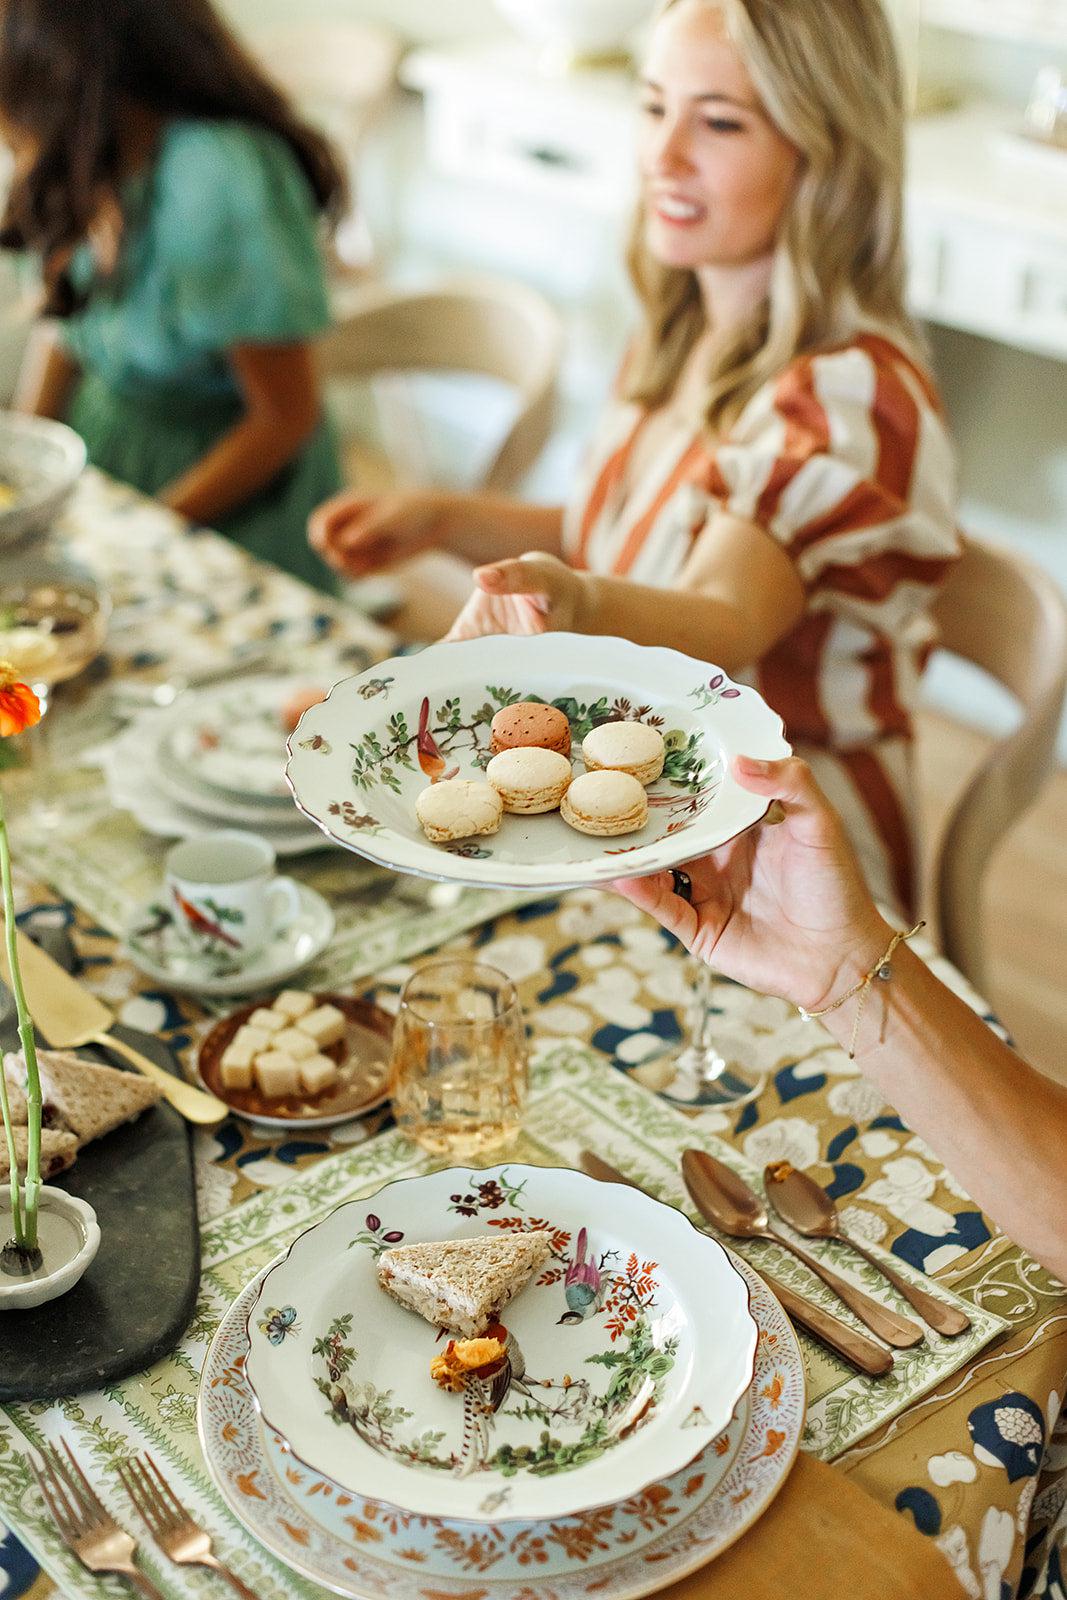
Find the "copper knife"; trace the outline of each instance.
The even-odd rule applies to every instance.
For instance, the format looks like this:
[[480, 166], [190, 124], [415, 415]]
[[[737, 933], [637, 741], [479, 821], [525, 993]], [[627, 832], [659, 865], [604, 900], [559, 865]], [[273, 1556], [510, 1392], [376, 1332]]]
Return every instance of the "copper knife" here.
[[[765, 1271], [760, 1270], [759, 1274], [791, 1318], [818, 1340], [859, 1370], [872, 1377], [884, 1376], [893, 1369], [893, 1355], [888, 1349], [852, 1328], [835, 1315], [810, 1302]], [[582, 1151], [580, 1158], [581, 1168], [591, 1177], [604, 1182], [619, 1183], [643, 1190], [640, 1186], [590, 1151]]]

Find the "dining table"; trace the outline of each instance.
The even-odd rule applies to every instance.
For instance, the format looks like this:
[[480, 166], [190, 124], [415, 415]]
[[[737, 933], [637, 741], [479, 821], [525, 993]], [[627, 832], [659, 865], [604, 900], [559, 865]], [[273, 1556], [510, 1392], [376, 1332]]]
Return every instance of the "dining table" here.
[[[784, 1161], [811, 1174], [837, 1204], [845, 1229], [917, 1282], [924, 1276], [967, 1307], [972, 1326], [954, 1340], [931, 1333], [881, 1378], [868, 1378], [801, 1333], [806, 1399], [798, 1459], [766, 1511], [726, 1552], [665, 1592], [800, 1598], [970, 1595], [975, 1600], [1067, 1597], [1067, 1290], [996, 1227], [826, 1032], [787, 1003], [715, 977], [710, 996], [721, 1051], [762, 1080], [759, 1095], [739, 1107], [717, 1106], [674, 1065], [692, 996], [692, 963], [673, 938], [611, 891], [515, 892], [436, 885], [391, 874], [339, 849], [294, 855], [284, 869], [326, 896], [338, 921], [332, 944], [298, 980], [304, 988], [341, 990], [393, 1010], [412, 965], [430, 952], [471, 952], [515, 981], [530, 1030], [531, 1086], [527, 1118], [509, 1159], [573, 1167], [587, 1148], [668, 1204], [689, 1207], [679, 1168], [686, 1148], [705, 1149], [757, 1184], [767, 1164]], [[64, 930], [78, 959], [80, 978], [126, 1026], [162, 1039], [191, 1075], [199, 1042], [232, 1002], [170, 991], [133, 965], [119, 938], [139, 900], [159, 881], [166, 843], [112, 803], [99, 756], [154, 686], [226, 669], [237, 651], [263, 648], [272, 667], [324, 685], [395, 655], [398, 641], [344, 600], [319, 593], [91, 469], [50, 536], [46, 555], [85, 568], [112, 598], [104, 656], [56, 698], [47, 777], [51, 814], [42, 822], [33, 798], [43, 775], [32, 767], [3, 773], [17, 872], [17, 908], [23, 931]], [[432, 1170], [433, 1160], [402, 1137], [385, 1105], [358, 1120], [308, 1132], [270, 1132], [235, 1116], [192, 1132], [203, 1273], [194, 1316], [175, 1348], [149, 1368], [93, 1391], [0, 1407], [0, 1596], [114, 1597], [120, 1588], [85, 1571], [62, 1543], [27, 1466], [27, 1448], [65, 1437], [120, 1520], [139, 1534], [113, 1467], [147, 1445], [234, 1569], [261, 1600], [327, 1593], [246, 1532], [210, 1478], [197, 1429], [197, 1390], [211, 1340], [236, 1295], [310, 1224], [394, 1178]], [[416, 1591], [427, 1600], [485, 1600], [493, 1540], [471, 1537], [440, 1556], [452, 1566]], [[834, 1310], [834, 1297], [773, 1243], [731, 1240], [741, 1259]], [[390, 1593], [373, 1564], [382, 1529], [370, 1502], [352, 1516], [354, 1593]], [[167, 1598], [223, 1592], [209, 1575], [173, 1565], [145, 1538], [142, 1565]], [[940, 977], [997, 1029], [988, 1005], [925, 939], [914, 944]], [[785, 1446], [772, 1418], [736, 1489], [742, 1502], [761, 1459]], [[554, 1600], [534, 1552], [528, 1570], [527, 1600]], [[668, 1524], [678, 1509], [663, 1496], [638, 1512]], [[811, 1247], [844, 1271], [847, 1249], [827, 1241]], [[239, 1493], [261, 1494], [253, 1476]]]

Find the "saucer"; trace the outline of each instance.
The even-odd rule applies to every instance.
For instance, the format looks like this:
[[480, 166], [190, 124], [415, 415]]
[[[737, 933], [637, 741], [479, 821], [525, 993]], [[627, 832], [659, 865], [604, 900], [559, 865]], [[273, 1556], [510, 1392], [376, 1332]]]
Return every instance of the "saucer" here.
[[295, 920], [273, 934], [266, 946], [252, 959], [238, 966], [227, 950], [208, 956], [189, 953], [180, 942], [172, 915], [160, 893], [139, 905], [124, 930], [122, 941], [125, 954], [142, 971], [168, 989], [206, 995], [234, 995], [257, 992], [274, 987], [307, 965], [327, 947], [334, 933], [335, 918], [325, 898], [307, 886], [298, 883], [300, 910]]
[[341, 1079], [334, 1087], [317, 1095], [269, 1099], [253, 1087], [246, 1090], [228, 1089], [221, 1080], [221, 1056], [256, 1008], [255, 1004], [244, 1005], [218, 1021], [200, 1044], [197, 1065], [202, 1084], [245, 1120], [274, 1131], [328, 1128], [364, 1115], [383, 1104], [388, 1097], [393, 1017], [368, 1001], [334, 992], [316, 992], [317, 1005], [332, 1005], [342, 1012], [346, 1021], [345, 1039], [323, 1051], [341, 1068]]

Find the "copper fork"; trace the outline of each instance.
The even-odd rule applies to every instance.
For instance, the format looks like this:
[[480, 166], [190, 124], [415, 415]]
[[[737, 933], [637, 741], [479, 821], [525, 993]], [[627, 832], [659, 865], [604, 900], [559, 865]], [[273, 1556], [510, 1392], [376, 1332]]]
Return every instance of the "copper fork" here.
[[47, 1506], [65, 1542], [88, 1570], [95, 1573], [114, 1573], [124, 1576], [151, 1600], [164, 1600], [159, 1591], [132, 1560], [137, 1547], [131, 1535], [119, 1526], [95, 1493], [65, 1439], [60, 1439], [67, 1461], [54, 1446], [44, 1445], [40, 1448], [41, 1466], [29, 1455], [29, 1461]]
[[119, 1464], [118, 1471], [129, 1496], [155, 1540], [171, 1560], [178, 1565], [201, 1565], [217, 1571], [244, 1600], [259, 1600], [254, 1592], [213, 1554], [211, 1536], [196, 1524], [163, 1476], [150, 1454], [146, 1452], [142, 1457], [132, 1457]]

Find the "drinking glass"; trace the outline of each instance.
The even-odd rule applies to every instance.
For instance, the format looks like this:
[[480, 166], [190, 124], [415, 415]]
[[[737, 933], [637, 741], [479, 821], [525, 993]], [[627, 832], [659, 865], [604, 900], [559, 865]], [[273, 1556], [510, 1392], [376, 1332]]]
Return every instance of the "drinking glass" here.
[[392, 1075], [393, 1110], [400, 1130], [431, 1153], [462, 1163], [492, 1156], [512, 1141], [520, 1129], [527, 1088], [527, 1048], [524, 1022], [514, 986], [505, 973], [465, 958], [449, 958], [425, 964], [408, 979], [401, 994], [393, 1038]]
[[734, 1061], [724, 1051], [716, 1037], [720, 1014], [713, 1006], [713, 973], [707, 962], [692, 956], [689, 960], [692, 981], [687, 1005], [686, 1036], [681, 1047], [672, 1059], [675, 1072], [682, 1080], [680, 1087], [693, 1102], [703, 1106], [727, 1108], [747, 1104], [761, 1093], [766, 1081], [766, 1073], [753, 1074], [742, 1064]]

